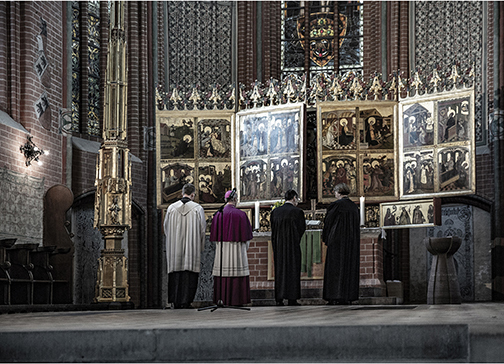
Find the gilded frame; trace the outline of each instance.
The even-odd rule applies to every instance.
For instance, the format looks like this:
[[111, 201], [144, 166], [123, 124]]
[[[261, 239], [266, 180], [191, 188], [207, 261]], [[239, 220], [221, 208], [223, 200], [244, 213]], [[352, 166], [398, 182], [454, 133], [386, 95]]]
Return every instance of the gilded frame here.
[[412, 228], [419, 227], [427, 227], [435, 225], [436, 218], [435, 214], [436, 210], [434, 206], [434, 199], [428, 200], [400, 201], [380, 204], [380, 225], [382, 228], [393, 229]]
[[282, 199], [286, 190], [293, 188], [297, 191], [302, 200], [304, 196], [304, 180], [303, 171], [305, 160], [304, 136], [305, 120], [305, 103], [300, 103], [289, 104], [246, 110], [237, 113], [234, 131], [235, 141], [233, 154], [234, 180], [240, 205], [250, 205], [257, 201], [264, 203], [273, 203]]
[[[336, 199], [332, 190], [337, 183], [343, 182], [348, 184], [351, 190], [350, 196], [354, 201], [360, 196], [365, 196], [367, 201], [374, 202], [397, 200], [399, 193], [397, 181], [398, 172], [397, 161], [394, 152], [397, 146], [396, 133], [396, 123], [398, 112], [398, 101], [346, 101], [344, 102], [317, 102], [317, 129], [318, 201], [324, 203], [330, 203]], [[375, 182], [371, 186], [371, 179]]]
[[419, 199], [433, 197], [458, 195], [475, 193], [475, 149], [474, 126], [474, 90], [470, 89], [446, 91], [442, 93], [422, 95], [401, 100], [399, 111], [398, 134], [404, 137], [398, 138], [399, 172], [400, 178], [399, 183], [400, 199]]
[[[156, 110], [156, 159], [157, 207], [164, 210], [172, 203], [181, 198], [181, 189], [184, 183], [191, 182], [196, 186], [196, 194], [195, 201], [209, 208], [221, 206], [224, 202], [223, 198], [224, 192], [232, 187], [232, 148], [234, 117], [234, 111], [218, 110], [214, 111], [194, 110], [178, 111]], [[212, 198], [208, 198], [208, 193], [212, 194]], [[200, 177], [204, 177], [204, 181], [200, 181]]]

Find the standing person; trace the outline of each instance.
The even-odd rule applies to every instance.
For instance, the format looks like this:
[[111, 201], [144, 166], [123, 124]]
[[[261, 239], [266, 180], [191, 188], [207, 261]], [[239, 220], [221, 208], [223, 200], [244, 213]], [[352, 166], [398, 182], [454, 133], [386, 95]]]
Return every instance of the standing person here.
[[[251, 302], [250, 295], [250, 285], [248, 260], [247, 256], [248, 242], [253, 238], [252, 229], [249, 219], [245, 213], [236, 207], [237, 199], [236, 190], [226, 191], [225, 198], [226, 204], [221, 212], [220, 210], [213, 216], [211, 228], [210, 241], [216, 242], [215, 258], [213, 270], [214, 282], [214, 301], [217, 302], [222, 299], [223, 305], [232, 306], [241, 306]], [[222, 264], [222, 278], [221, 275], [221, 262]]]
[[197, 203], [193, 201], [195, 196], [195, 185], [188, 183], [182, 187], [182, 199], [170, 205], [167, 210], [164, 222], [164, 230], [166, 238], [167, 269], [168, 271], [168, 302], [172, 303], [174, 308], [191, 308], [191, 304], [196, 293], [200, 268], [201, 252], [204, 248], [205, 240], [206, 220], [203, 208]]
[[299, 201], [297, 191], [290, 189], [285, 194], [285, 204], [274, 209], [271, 214], [271, 235], [274, 258], [275, 274], [275, 298], [277, 306], [283, 306], [283, 299], [287, 299], [290, 306], [300, 305], [297, 301], [301, 296], [300, 273], [301, 275], [301, 254], [300, 241], [306, 229], [306, 225], [304, 213], [297, 205]]
[[322, 238], [327, 247], [327, 251], [324, 274], [323, 293], [323, 297], [330, 305], [341, 304], [349, 304], [353, 301], [357, 300], [359, 296], [359, 274], [360, 252], [360, 218], [359, 211], [355, 203], [348, 198], [350, 191], [349, 187], [345, 183], [335, 185], [334, 189], [336, 200], [329, 205], [324, 222], [323, 234]]

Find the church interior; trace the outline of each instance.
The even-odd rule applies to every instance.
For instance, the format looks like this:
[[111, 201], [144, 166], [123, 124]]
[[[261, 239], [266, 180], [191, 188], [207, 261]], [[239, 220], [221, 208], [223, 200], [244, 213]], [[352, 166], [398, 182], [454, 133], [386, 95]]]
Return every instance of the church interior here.
[[[248, 250], [252, 306], [274, 305], [274, 280], [269, 219], [272, 208], [289, 188], [298, 190], [308, 226], [303, 246], [302, 305], [325, 305], [321, 297], [325, 248], [319, 234], [327, 206], [334, 200], [332, 189], [340, 181], [349, 184], [352, 200], [361, 208], [361, 251], [359, 304], [382, 305], [495, 302], [504, 300], [504, 179], [504, 128], [500, 110], [504, 107], [504, 4], [496, 1], [216, 1], [0, 1], [0, 269], [0, 310], [74, 307], [113, 304], [136, 309], [161, 309], [167, 306], [166, 254], [162, 223], [167, 206], [181, 198], [181, 186], [189, 181], [197, 187], [196, 201], [202, 205], [209, 220], [223, 202], [224, 192], [236, 187], [240, 208], [248, 214], [255, 234]], [[201, 307], [212, 303], [214, 245], [206, 239], [195, 303]], [[458, 286], [439, 302], [432, 286], [443, 270], [448, 283]], [[433, 246], [443, 238], [449, 239], [449, 246]]]

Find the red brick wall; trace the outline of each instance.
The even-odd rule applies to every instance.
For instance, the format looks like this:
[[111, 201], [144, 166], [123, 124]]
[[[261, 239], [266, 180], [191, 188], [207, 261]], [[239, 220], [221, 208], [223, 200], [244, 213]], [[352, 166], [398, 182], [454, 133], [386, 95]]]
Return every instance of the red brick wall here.
[[[374, 72], [381, 72], [381, 13], [382, 2], [378, 1], [366, 1], [363, 5], [363, 22], [365, 26], [363, 30], [364, 40], [363, 45], [364, 67], [364, 79], [369, 79]], [[387, 75], [384, 75], [385, 80]]]
[[262, 282], [267, 282], [268, 262], [268, 241], [257, 241], [254, 239], [250, 244], [249, 248], [247, 252], [249, 265], [250, 275], [250, 279], [251, 287], [259, 288], [262, 285], [257, 283]]
[[[268, 280], [268, 237], [263, 238], [256, 238], [250, 242], [249, 248], [247, 252], [250, 274], [250, 284], [251, 290], [262, 290], [266, 289], [270, 290], [274, 290], [274, 280]], [[323, 280], [316, 279], [314, 280], [301, 280], [301, 289], [317, 289], [322, 288]]]
[[[62, 71], [63, 35], [61, 22], [63, 7], [62, 2], [1, 2], [0, 7], [0, 28], [4, 42], [0, 42], [0, 108], [30, 132], [36, 145], [50, 154], [40, 157], [44, 166], [33, 165], [26, 168], [24, 156], [19, 152], [19, 147], [26, 142], [26, 136], [21, 132], [2, 125], [0, 157], [3, 166], [14, 171], [45, 179], [45, 190], [56, 184], [64, 183], [63, 164], [65, 153], [62, 134], [58, 134], [58, 114], [62, 104]], [[47, 24], [47, 35], [44, 52], [49, 62], [47, 71], [51, 77], [51, 88], [43, 86], [33, 67], [38, 56], [37, 35], [41, 33], [40, 23], [42, 18]], [[51, 115], [49, 130], [45, 129], [38, 120], [35, 111], [34, 104], [45, 91], [49, 97]]]
[[80, 195], [96, 188], [94, 185], [96, 176], [96, 161], [98, 154], [84, 151], [74, 148], [72, 156], [73, 157], [72, 170], [72, 191], [76, 197]]

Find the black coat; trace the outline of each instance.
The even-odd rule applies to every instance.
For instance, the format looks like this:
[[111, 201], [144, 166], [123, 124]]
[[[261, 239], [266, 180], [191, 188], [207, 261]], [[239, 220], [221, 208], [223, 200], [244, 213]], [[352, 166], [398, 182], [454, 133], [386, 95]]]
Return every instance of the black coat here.
[[360, 220], [359, 211], [355, 203], [345, 197], [330, 204], [324, 222], [323, 234], [322, 239], [327, 246], [327, 250], [324, 273], [323, 296], [324, 300], [335, 300], [345, 302], [357, 300], [359, 295], [360, 239]]
[[275, 272], [275, 300], [290, 299], [297, 299], [301, 297], [300, 279], [301, 269], [301, 253], [300, 244], [301, 238], [305, 231], [306, 227], [304, 212], [290, 203], [287, 203], [274, 209], [271, 214], [272, 248], [273, 248]]

